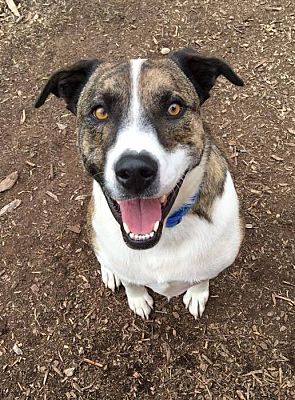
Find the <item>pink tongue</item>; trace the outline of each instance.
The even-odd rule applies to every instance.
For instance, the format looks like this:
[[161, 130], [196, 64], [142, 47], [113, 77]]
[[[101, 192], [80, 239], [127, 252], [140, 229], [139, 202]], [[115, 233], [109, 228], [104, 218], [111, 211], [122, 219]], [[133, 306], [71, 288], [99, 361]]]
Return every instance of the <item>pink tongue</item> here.
[[119, 204], [123, 222], [127, 224], [131, 232], [138, 234], [145, 234], [150, 233], [153, 229], [155, 222], [161, 220], [161, 204], [159, 199], [134, 199], [132, 200], [127, 200], [119, 202]]

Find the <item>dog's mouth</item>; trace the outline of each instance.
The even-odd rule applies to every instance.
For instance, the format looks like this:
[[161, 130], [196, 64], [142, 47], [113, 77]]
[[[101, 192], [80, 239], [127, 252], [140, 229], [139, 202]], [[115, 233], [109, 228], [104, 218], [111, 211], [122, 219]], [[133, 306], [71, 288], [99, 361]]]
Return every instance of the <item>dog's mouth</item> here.
[[106, 199], [114, 217], [120, 225], [123, 238], [128, 247], [139, 250], [147, 249], [151, 248], [157, 244], [161, 237], [165, 218], [167, 217], [173, 205], [185, 177], [185, 174], [170, 193], [159, 198], [134, 198], [127, 200], [118, 201], [109, 196], [104, 190], [104, 192]]

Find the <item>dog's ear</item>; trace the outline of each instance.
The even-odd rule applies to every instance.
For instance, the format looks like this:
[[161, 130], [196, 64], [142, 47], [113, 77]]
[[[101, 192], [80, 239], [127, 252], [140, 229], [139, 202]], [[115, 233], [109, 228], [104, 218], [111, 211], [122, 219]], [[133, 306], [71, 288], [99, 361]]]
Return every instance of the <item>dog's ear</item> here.
[[186, 49], [179, 50], [171, 54], [170, 58], [177, 64], [193, 84], [196, 90], [202, 104], [210, 97], [209, 93], [212, 87], [213, 87], [218, 76], [222, 75], [232, 83], [238, 86], [243, 86], [244, 84], [243, 80], [236, 74], [230, 66], [223, 61], [217, 58], [208, 58], [200, 55], [190, 47]]
[[47, 98], [51, 93], [58, 97], [62, 97], [65, 101], [69, 110], [73, 113], [76, 114], [77, 103], [83, 88], [96, 68], [102, 61], [95, 59], [89, 60], [82, 60], [67, 68], [59, 70], [51, 76], [45, 85], [35, 103], [35, 107], [37, 108], [43, 105]]

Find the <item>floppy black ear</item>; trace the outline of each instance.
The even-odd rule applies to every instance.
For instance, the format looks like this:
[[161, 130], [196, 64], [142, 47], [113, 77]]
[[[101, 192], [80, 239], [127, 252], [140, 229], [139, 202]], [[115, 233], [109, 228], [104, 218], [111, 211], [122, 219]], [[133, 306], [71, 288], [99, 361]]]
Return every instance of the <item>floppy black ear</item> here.
[[193, 84], [200, 98], [201, 104], [205, 102], [210, 97], [209, 93], [212, 87], [213, 87], [218, 76], [222, 75], [232, 83], [238, 86], [243, 86], [244, 84], [243, 80], [236, 74], [230, 66], [223, 61], [217, 58], [208, 58], [200, 55], [191, 48], [175, 51], [170, 57], [183, 71]]
[[47, 98], [51, 93], [58, 97], [62, 97], [65, 101], [69, 110], [76, 115], [76, 109], [78, 100], [83, 88], [87, 82], [89, 78], [101, 61], [94, 59], [90, 60], [82, 60], [67, 68], [55, 72], [49, 79], [44, 87], [35, 103], [35, 107], [37, 108], [43, 105]]

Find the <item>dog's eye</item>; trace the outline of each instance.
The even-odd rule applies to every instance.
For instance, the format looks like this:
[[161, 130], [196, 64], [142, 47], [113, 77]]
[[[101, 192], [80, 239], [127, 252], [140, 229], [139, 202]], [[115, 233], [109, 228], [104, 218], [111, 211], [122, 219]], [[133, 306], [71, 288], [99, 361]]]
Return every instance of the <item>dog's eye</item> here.
[[93, 115], [99, 120], [104, 120], [108, 118], [109, 116], [107, 112], [105, 111], [104, 107], [100, 106], [96, 108], [93, 111]]
[[167, 114], [170, 116], [175, 117], [180, 115], [182, 111], [182, 106], [177, 103], [172, 103], [169, 107], [167, 111]]

